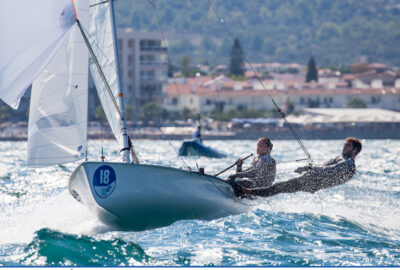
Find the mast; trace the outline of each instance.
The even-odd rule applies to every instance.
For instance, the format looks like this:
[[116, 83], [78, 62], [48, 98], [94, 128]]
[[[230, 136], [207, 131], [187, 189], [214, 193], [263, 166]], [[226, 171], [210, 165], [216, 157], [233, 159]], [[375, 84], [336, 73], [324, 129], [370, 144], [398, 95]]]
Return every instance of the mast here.
[[113, 5], [114, 0], [109, 0], [109, 7], [111, 19], [112, 33], [114, 44], [114, 49], [116, 65], [117, 73], [118, 96], [119, 105], [122, 115], [122, 120], [121, 118], [122, 124], [123, 144], [124, 148], [120, 151], [123, 151], [124, 159], [125, 163], [130, 163], [130, 155], [129, 138], [127, 132], [127, 127], [125, 114], [123, 94], [122, 87], [122, 82], [120, 68], [119, 54], [118, 47], [118, 43], [116, 29], [114, 9], [114, 3]]

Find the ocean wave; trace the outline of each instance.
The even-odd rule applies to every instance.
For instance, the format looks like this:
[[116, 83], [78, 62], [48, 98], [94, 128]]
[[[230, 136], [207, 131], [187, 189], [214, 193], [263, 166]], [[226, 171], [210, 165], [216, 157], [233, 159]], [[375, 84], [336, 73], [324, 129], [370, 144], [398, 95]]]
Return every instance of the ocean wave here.
[[36, 231], [36, 235], [31, 243], [29, 243], [25, 250], [27, 254], [19, 263], [26, 265], [66, 266], [121, 266], [146, 265], [153, 264], [155, 260], [148, 256], [138, 244], [128, 242], [118, 239], [108, 240], [99, 240], [86, 236], [67, 234], [56, 231], [46, 228]]

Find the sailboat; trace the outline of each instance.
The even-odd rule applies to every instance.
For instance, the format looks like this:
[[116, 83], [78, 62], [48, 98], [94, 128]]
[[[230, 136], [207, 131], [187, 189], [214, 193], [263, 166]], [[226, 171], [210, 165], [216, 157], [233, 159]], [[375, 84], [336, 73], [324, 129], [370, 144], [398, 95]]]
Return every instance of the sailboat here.
[[222, 158], [227, 156], [223, 153], [203, 144], [203, 142], [201, 134], [201, 124], [197, 125], [197, 129], [193, 134], [192, 139], [188, 139], [184, 140], [180, 148], [179, 147], [178, 155], [181, 156], [202, 156], [214, 158]]
[[214, 158], [221, 158], [226, 157], [226, 154], [212, 148], [203, 144], [200, 140], [196, 139], [185, 139], [180, 147], [178, 153], [181, 156], [202, 156]]
[[105, 223], [133, 230], [142, 230], [167, 226], [178, 220], [194, 219], [209, 220], [248, 211], [249, 207], [236, 197], [230, 185], [222, 179], [199, 172], [155, 165], [139, 163], [128, 135], [124, 109], [124, 103], [120, 73], [113, 1], [97, 0], [43, 0], [39, 1], [23, 0], [8, 1], [0, 12], [0, 24], [9, 28], [2, 27], [0, 31], [2, 35], [2, 49], [0, 53], [0, 98], [12, 107], [16, 109], [27, 87], [32, 84], [31, 101], [28, 130], [28, 165], [39, 167], [68, 163], [84, 159], [87, 155], [87, 128], [88, 74], [89, 66], [103, 109], [120, 148], [122, 162], [84, 161], [73, 171], [69, 179], [68, 188], [73, 198], [85, 205]]

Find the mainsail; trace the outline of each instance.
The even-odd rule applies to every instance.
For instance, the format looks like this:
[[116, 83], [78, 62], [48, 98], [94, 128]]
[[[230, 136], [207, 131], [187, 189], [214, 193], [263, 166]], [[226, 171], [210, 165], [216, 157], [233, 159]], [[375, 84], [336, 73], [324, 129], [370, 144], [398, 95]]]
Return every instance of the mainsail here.
[[[113, 33], [112, 18], [110, 12], [110, 2], [102, 0], [90, 0], [90, 12], [91, 16], [89, 32], [89, 37], [90, 43], [103, 72], [110, 87], [114, 100], [119, 100], [119, 89], [118, 66], [116, 61], [115, 48]], [[124, 147], [123, 128], [123, 122], [117, 108], [115, 108], [112, 98], [108, 92], [106, 87], [97, 68], [94, 63], [90, 63], [90, 70], [103, 108], [111, 128], [119, 144], [120, 149]]]
[[[33, 166], [43, 166], [71, 162], [85, 157], [86, 150], [87, 124], [88, 78], [88, 51], [79, 29], [75, 24], [53, 58], [32, 85], [32, 89], [28, 131], [28, 165]], [[88, 0], [80, 0], [75, 2], [77, 16], [83, 26], [88, 25], [89, 13]]]
[[50, 61], [63, 41], [63, 39], [66, 35], [75, 21], [75, 14], [72, 0], [43, 0], [39, 1], [25, 0], [13, 0], [3, 4], [0, 10], [1, 40], [2, 38], [0, 53], [0, 98], [14, 108], [18, 108], [19, 102], [25, 91]]

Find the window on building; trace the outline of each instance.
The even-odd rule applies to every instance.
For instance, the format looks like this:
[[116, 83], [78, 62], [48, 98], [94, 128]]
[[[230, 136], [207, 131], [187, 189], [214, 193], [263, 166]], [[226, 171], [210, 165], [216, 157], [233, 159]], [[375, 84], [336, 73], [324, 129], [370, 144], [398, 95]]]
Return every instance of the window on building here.
[[130, 55], [128, 55], [128, 61], [129, 63], [133, 62], [133, 57], [130, 53]]
[[304, 97], [301, 97], [300, 100], [300, 104], [304, 104], [305, 102], [305, 101]]
[[122, 39], [118, 39], [118, 49], [121, 50], [123, 49], [123, 40]]
[[173, 99], [172, 97], [172, 104], [176, 106], [177, 104], [178, 106], [178, 100], [175, 96]]
[[141, 40], [140, 43], [140, 48], [143, 49], [150, 49], [154, 48], [161, 47], [161, 40]]
[[133, 77], [133, 71], [132, 70], [128, 70], [128, 77], [131, 77], [129, 78]]
[[310, 108], [318, 108], [320, 105], [320, 99], [318, 98], [314, 99], [310, 98], [309, 97], [307, 102], [308, 104], [307, 106]]
[[128, 42], [128, 47], [131, 47], [129, 48], [133, 47], [133, 44], [134, 40], [133, 39], [129, 39]]
[[211, 105], [211, 100], [207, 99], [206, 101], [206, 105]]
[[238, 105], [237, 108], [239, 111], [242, 111], [247, 109], [247, 106], [243, 105]]
[[140, 73], [141, 80], [155, 80], [156, 78], [155, 79], [155, 74], [154, 70], [141, 70]]
[[193, 104], [193, 98], [190, 98], [190, 104]]
[[372, 96], [371, 98], [371, 102], [372, 104], [376, 104], [380, 102], [381, 100], [382, 99], [378, 96]]

